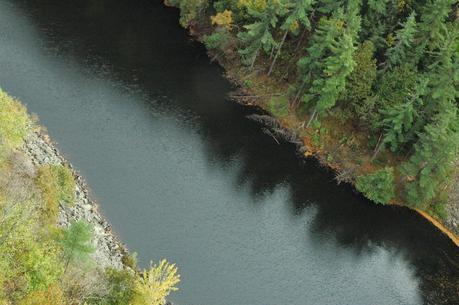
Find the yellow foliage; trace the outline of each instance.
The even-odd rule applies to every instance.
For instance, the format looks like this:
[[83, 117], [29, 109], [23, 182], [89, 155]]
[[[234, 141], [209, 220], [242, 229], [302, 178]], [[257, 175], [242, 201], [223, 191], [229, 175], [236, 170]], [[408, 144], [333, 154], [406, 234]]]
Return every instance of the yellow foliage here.
[[387, 36], [386, 41], [389, 47], [393, 46], [395, 42], [395, 38], [393, 34], [391, 33]]
[[59, 210], [58, 195], [58, 189], [57, 185], [54, 180], [53, 176], [49, 167], [41, 167], [38, 171], [36, 181], [36, 183], [41, 193], [43, 201], [42, 214], [44, 218], [50, 223], [56, 222]]
[[229, 29], [231, 28], [233, 19], [232, 18], [232, 11], [228, 10], [224, 10], [223, 12], [219, 13], [214, 16], [211, 16], [211, 19], [212, 25], [216, 25], [225, 27], [225, 28]]
[[238, 3], [238, 7], [243, 8], [249, 9], [261, 12], [265, 10], [267, 6], [267, 0], [239, 0]]
[[296, 32], [299, 28], [299, 23], [296, 19], [291, 25], [289, 29], [291, 33], [292, 32]]
[[180, 281], [180, 275], [177, 274], [177, 269], [175, 265], [170, 263], [163, 259], [159, 263], [158, 265], [153, 265], [149, 270], [145, 270], [137, 280], [135, 286], [135, 295], [130, 305], [161, 305], [165, 304], [166, 299], [170, 292], [179, 290], [176, 286]]
[[66, 303], [64, 294], [58, 285], [51, 285], [48, 289], [39, 291], [35, 291], [26, 296], [22, 301], [20, 301], [18, 305], [65, 305]]
[[8, 300], [4, 299], [0, 299], [0, 305], [11, 305], [11, 304]]
[[22, 144], [23, 140], [31, 128], [32, 127], [32, 123], [27, 114], [26, 108], [20, 103], [9, 96], [0, 89], [0, 160], [4, 159], [9, 154], [11, 150], [15, 149]]
[[405, 0], [397, 0], [397, 10], [398, 12], [402, 12], [407, 4], [407, 1]]
[[336, 20], [335, 25], [338, 30], [343, 30], [344, 28], [344, 21], [340, 20]]

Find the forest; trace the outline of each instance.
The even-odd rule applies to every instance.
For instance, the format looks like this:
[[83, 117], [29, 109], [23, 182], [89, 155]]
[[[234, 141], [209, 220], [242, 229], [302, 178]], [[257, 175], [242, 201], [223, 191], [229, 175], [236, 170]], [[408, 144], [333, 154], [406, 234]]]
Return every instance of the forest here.
[[121, 269], [100, 267], [92, 255], [94, 251], [92, 226], [83, 220], [73, 222], [67, 227], [58, 226], [58, 219], [61, 205], [75, 205], [75, 182], [73, 172], [65, 165], [35, 165], [30, 162], [22, 149], [24, 140], [39, 127], [21, 103], [0, 90], [0, 258], [0, 305], [155, 305], [162, 305], [171, 291], [175, 291], [180, 278], [174, 265], [163, 260], [146, 270], [140, 270], [136, 263], [135, 256], [128, 255], [122, 260], [125, 266]]
[[302, 137], [306, 146], [321, 157], [339, 173], [336, 179], [353, 183], [366, 197], [379, 204], [402, 204], [425, 211], [440, 219], [446, 217], [445, 204], [453, 187], [453, 177], [457, 176], [459, 143], [458, 85], [459, 79], [459, 4], [453, 0], [319, 0], [166, 0], [166, 4], [180, 8], [180, 24], [203, 41], [213, 58], [226, 68], [228, 76], [233, 79], [253, 97], [249, 103], [261, 106]]

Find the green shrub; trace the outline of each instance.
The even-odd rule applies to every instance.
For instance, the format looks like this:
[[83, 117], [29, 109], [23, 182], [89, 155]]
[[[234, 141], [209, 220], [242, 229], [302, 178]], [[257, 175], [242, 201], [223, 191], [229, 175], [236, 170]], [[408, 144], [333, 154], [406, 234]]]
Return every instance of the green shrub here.
[[137, 268], [137, 253], [130, 254], [126, 252], [124, 254], [123, 252], [122, 262], [124, 265], [129, 267], [134, 270]]
[[445, 204], [442, 202], [438, 202], [430, 207], [429, 212], [441, 220], [445, 220], [447, 217], [447, 212], [445, 208]]
[[387, 204], [393, 198], [395, 194], [394, 185], [394, 181], [393, 168], [385, 168], [374, 173], [366, 175], [359, 176], [356, 181], [356, 186], [357, 190], [364, 194], [368, 198], [373, 201], [377, 203], [383, 204]]
[[33, 291], [47, 289], [52, 284], [57, 282], [63, 273], [63, 266], [60, 260], [61, 251], [54, 242], [48, 242], [44, 243], [40, 242], [34, 242], [29, 245], [27, 250], [21, 257], [19, 261], [23, 264], [24, 272], [24, 276], [27, 281], [27, 291]]
[[208, 49], [214, 49], [223, 50], [225, 46], [228, 42], [228, 33], [225, 31], [218, 31], [214, 32], [210, 35], [206, 35], [203, 37], [203, 41], [205, 45]]
[[133, 299], [135, 291], [135, 285], [137, 276], [135, 273], [125, 270], [108, 269], [106, 272], [106, 278], [108, 286], [108, 293], [104, 300], [101, 304], [114, 305], [122, 305], [131, 304], [131, 300]]
[[285, 97], [281, 96], [282, 97], [272, 97], [269, 102], [269, 111], [275, 116], [280, 118], [284, 117], [288, 115], [288, 101]]

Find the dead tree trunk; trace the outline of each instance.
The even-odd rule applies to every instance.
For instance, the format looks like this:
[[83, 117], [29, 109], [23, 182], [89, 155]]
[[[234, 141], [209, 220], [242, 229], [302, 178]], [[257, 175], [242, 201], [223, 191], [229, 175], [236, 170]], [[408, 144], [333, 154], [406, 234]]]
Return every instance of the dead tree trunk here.
[[284, 43], [288, 34], [288, 30], [286, 30], [282, 38], [281, 42], [272, 62], [270, 66], [269, 70], [267, 74], [267, 76], [270, 76], [272, 72], [278, 57], [279, 56]]

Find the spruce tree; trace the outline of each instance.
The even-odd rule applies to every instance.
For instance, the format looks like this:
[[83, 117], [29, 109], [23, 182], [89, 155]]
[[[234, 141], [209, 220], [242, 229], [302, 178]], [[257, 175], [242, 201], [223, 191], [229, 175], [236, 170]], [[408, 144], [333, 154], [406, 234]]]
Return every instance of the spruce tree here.
[[280, 43], [278, 47], [275, 55], [267, 74], [269, 76], [272, 72], [276, 62], [284, 44], [288, 34], [292, 29], [295, 25], [303, 25], [306, 29], [310, 29], [309, 13], [312, 9], [312, 7], [316, 0], [298, 0], [293, 2], [289, 2], [286, 6], [288, 10], [287, 14], [286, 12], [287, 17], [281, 27], [284, 32]]
[[431, 65], [428, 73], [429, 83], [425, 100], [426, 107], [424, 109], [428, 117], [432, 117], [431, 121], [425, 127], [423, 132], [419, 134], [419, 140], [414, 146], [415, 152], [402, 167], [403, 173], [407, 179], [406, 191], [407, 201], [413, 205], [417, 203], [427, 204], [437, 197], [441, 188], [447, 185], [451, 172], [458, 157], [459, 147], [459, 121], [457, 100], [459, 96], [458, 88], [459, 76], [459, 64], [457, 48], [458, 42], [458, 33], [457, 28], [453, 27], [447, 36], [442, 36], [440, 43], [440, 51], [435, 54], [436, 59], [435, 63]]
[[376, 48], [376, 50], [383, 48], [387, 45], [386, 39], [388, 34], [392, 32], [397, 23], [396, 15], [397, 16], [396, 0], [367, 0], [362, 22], [363, 26], [362, 37], [363, 39], [372, 41]]
[[243, 27], [247, 30], [238, 34], [238, 37], [244, 47], [244, 48], [238, 51], [242, 55], [243, 62], [253, 68], [256, 60], [261, 51], [269, 52], [277, 45], [271, 33], [278, 23], [279, 16], [285, 13], [283, 6], [280, 2], [273, 0], [267, 0], [266, 6], [261, 9], [255, 9], [249, 6], [247, 9], [248, 14], [256, 21]]
[[60, 242], [64, 252], [65, 266], [65, 270], [71, 262], [76, 261], [82, 262], [86, 261], [90, 254], [94, 252], [95, 249], [89, 244], [93, 236], [92, 230], [89, 224], [83, 221], [72, 222], [68, 229], [64, 230]]
[[366, 41], [360, 45], [360, 46], [354, 55], [354, 59], [356, 65], [352, 73], [346, 78], [346, 89], [344, 90], [342, 99], [344, 103], [344, 108], [350, 109], [355, 118], [359, 120], [360, 123], [368, 124], [372, 116], [374, 109], [374, 99], [373, 87], [377, 73], [376, 60], [373, 55], [374, 51], [374, 44], [370, 41]]
[[355, 65], [353, 55], [356, 49], [355, 44], [360, 23], [360, 19], [358, 16], [358, 1], [352, 2], [351, 0], [348, 7], [346, 18], [342, 9], [338, 10], [331, 18], [322, 18], [319, 25], [312, 38], [311, 45], [308, 49], [308, 56], [298, 61], [303, 83], [307, 85], [307, 91], [302, 99], [313, 111], [309, 121], [308, 125], [314, 120], [317, 115], [322, 115], [328, 110], [334, 106], [337, 100], [345, 88], [346, 81], [346, 77], [352, 72]]
[[407, 202], [412, 206], [424, 208], [437, 196], [442, 188], [447, 185], [452, 170], [456, 161], [459, 147], [459, 117], [457, 113], [457, 106], [450, 104], [434, 117], [434, 121], [426, 126], [418, 141], [415, 145], [415, 152], [408, 161], [403, 164], [402, 171], [406, 178], [406, 185], [405, 189]]
[[438, 43], [443, 39], [443, 33], [446, 26], [445, 22], [448, 16], [451, 12], [453, 3], [458, 2], [455, 0], [428, 0], [426, 4], [423, 8], [421, 16], [421, 21], [419, 27], [421, 33], [420, 40], [422, 40], [421, 47], [423, 48], [427, 48], [431, 50], [437, 47]]
[[415, 37], [417, 31], [416, 26], [416, 13], [412, 12], [403, 25], [403, 27], [396, 32], [394, 45], [387, 50], [386, 53], [387, 60], [386, 63], [386, 67], [391, 67], [413, 61], [413, 55], [412, 51]]
[[324, 14], [330, 14], [334, 12], [340, 8], [343, 4], [343, 0], [320, 0], [318, 4], [318, 11]]
[[392, 105], [381, 111], [383, 119], [382, 125], [384, 136], [382, 144], [385, 145], [389, 145], [391, 150], [395, 152], [399, 151], [407, 143], [412, 140], [418, 131], [419, 128], [423, 126], [425, 119], [422, 113], [423, 103], [422, 99], [426, 92], [428, 81], [426, 78], [421, 77], [412, 92], [407, 95], [405, 103]]

